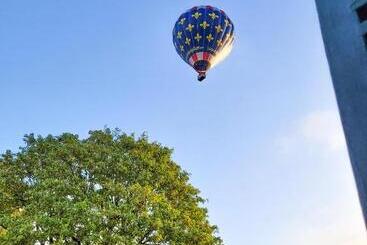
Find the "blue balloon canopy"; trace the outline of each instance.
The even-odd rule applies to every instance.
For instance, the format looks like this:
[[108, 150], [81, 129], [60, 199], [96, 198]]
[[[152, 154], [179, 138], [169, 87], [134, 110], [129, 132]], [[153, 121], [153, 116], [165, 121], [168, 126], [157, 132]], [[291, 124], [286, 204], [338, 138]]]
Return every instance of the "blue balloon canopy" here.
[[183, 60], [195, 69], [199, 73], [198, 80], [201, 81], [205, 78], [207, 71], [226, 57], [230, 53], [234, 39], [234, 25], [230, 19], [223, 10], [210, 6], [200, 6], [192, 8], [181, 15], [175, 24], [173, 31], [173, 42], [177, 52]]

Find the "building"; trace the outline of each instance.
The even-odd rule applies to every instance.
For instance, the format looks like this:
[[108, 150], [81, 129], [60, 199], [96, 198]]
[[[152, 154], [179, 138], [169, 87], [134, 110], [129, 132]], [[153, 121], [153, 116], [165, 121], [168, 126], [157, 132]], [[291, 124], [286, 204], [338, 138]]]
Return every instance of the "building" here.
[[347, 143], [350, 158], [355, 178], [366, 225], [367, 225], [367, 0], [316, 0], [320, 23], [326, 51], [341, 118]]

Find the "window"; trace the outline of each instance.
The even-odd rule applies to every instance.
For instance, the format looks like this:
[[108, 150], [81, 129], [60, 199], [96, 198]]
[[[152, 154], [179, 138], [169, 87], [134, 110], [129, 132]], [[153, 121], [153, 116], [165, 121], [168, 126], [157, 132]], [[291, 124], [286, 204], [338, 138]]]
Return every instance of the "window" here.
[[366, 32], [363, 36], [365, 44], [366, 48], [367, 46], [367, 34]]
[[360, 22], [362, 22], [367, 21], [367, 3], [356, 9]]

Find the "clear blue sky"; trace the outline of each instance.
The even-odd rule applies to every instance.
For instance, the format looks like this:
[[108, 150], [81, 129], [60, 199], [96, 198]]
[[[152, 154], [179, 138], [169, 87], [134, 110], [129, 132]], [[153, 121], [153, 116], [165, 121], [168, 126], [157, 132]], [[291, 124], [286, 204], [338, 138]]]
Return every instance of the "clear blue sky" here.
[[[234, 245], [361, 245], [367, 243], [352, 174], [343, 139], [325, 56], [314, 2], [309, 0], [206, 1], [96, 1], [9, 1], [2, 1], [0, 15], [0, 152], [21, 146], [23, 135], [31, 132], [44, 135], [69, 131], [85, 137], [89, 129], [99, 129], [105, 126], [118, 127], [127, 132], [147, 132], [151, 138], [175, 149], [174, 159], [192, 174], [192, 181], [209, 201], [208, 205], [211, 222], [218, 225], [225, 244]], [[235, 24], [236, 36], [234, 50], [228, 59], [209, 73], [205, 83], [199, 84], [193, 71], [176, 54], [171, 39], [173, 24], [181, 13], [193, 5], [211, 4], [225, 10]]]

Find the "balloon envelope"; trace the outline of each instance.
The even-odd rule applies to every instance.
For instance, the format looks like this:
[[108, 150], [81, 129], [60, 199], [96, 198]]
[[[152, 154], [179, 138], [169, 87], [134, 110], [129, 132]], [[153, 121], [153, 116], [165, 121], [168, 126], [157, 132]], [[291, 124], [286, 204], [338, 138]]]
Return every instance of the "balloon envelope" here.
[[232, 22], [225, 12], [217, 8], [210, 6], [200, 6], [192, 8], [181, 15], [175, 24], [173, 31], [173, 42], [177, 52], [183, 60], [195, 69], [199, 74], [199, 81], [203, 80], [207, 71], [225, 58], [231, 51], [234, 39], [234, 26]]

